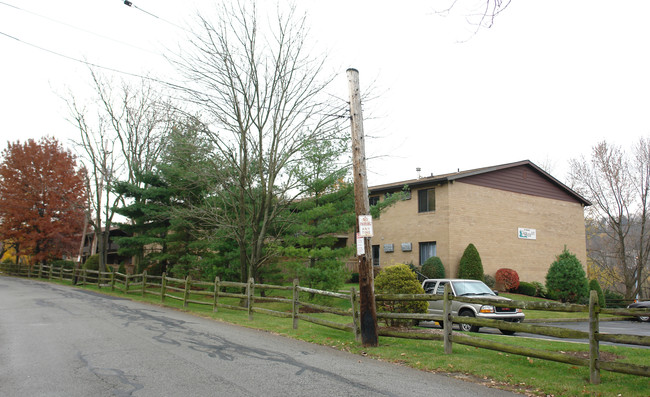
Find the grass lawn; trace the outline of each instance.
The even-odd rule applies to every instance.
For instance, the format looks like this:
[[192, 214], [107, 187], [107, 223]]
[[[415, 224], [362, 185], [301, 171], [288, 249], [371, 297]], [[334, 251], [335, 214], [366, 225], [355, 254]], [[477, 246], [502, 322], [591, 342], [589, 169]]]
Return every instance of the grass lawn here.
[[[537, 396], [650, 396], [650, 378], [601, 371], [602, 384], [598, 385], [589, 385], [589, 372], [587, 368], [455, 344], [451, 355], [444, 355], [442, 342], [380, 337], [379, 347], [364, 347], [354, 340], [354, 336], [350, 333], [301, 321], [297, 330], [292, 329], [292, 320], [258, 313], [254, 313], [254, 319], [250, 321], [245, 311], [221, 309], [215, 314], [210, 306], [190, 304], [190, 308], [183, 308], [180, 301], [166, 299], [164, 305], [212, 319], [266, 331], [352, 353], [396, 363], [427, 371], [442, 373], [469, 381]], [[473, 334], [478, 337], [509, 344], [544, 350], [560, 351], [584, 356], [588, 350], [587, 344], [560, 342], [497, 335]], [[628, 347], [600, 346], [602, 359], [614, 359], [618, 361], [650, 366], [650, 350]], [[129, 299], [160, 305], [160, 297], [149, 295], [143, 297], [138, 294], [128, 294]], [[343, 309], [349, 308], [349, 301], [327, 298], [316, 303], [336, 306]], [[343, 323], [350, 323], [352, 318], [326, 314], [312, 314], [318, 317]], [[264, 307], [282, 311], [290, 311], [290, 304], [278, 302], [264, 304]], [[289, 296], [290, 291], [269, 291], [266, 295]], [[220, 298], [220, 302], [236, 305], [238, 300], [231, 298]], [[108, 288], [102, 288], [99, 292], [120, 296], [125, 296], [119, 292], [111, 293]], [[87, 286], [83, 288], [97, 291], [97, 286]], [[519, 301], [520, 295], [506, 295]], [[554, 316], [565, 313], [544, 312]], [[528, 316], [534, 311], [526, 311]], [[68, 281], [60, 284], [69, 285]], [[574, 315], [581, 313], [568, 313]]]

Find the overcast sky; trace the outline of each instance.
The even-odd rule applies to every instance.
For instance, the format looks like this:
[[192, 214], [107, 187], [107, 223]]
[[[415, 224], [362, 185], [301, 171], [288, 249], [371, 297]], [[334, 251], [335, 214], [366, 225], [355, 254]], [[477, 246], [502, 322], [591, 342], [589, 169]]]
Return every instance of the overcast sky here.
[[[557, 179], [565, 180], [568, 160], [589, 153], [591, 146], [602, 140], [628, 147], [650, 132], [650, 0], [632, 0], [613, 3], [600, 0], [514, 0], [489, 29], [478, 29], [464, 17], [479, 0], [458, 0], [459, 6], [448, 16], [439, 14], [450, 1], [408, 1], [298, 0], [298, 7], [307, 13], [315, 53], [328, 52], [328, 70], [340, 74], [332, 89], [334, 95], [347, 101], [348, 90], [345, 70], [351, 66], [359, 70], [362, 90], [372, 90], [373, 99], [365, 104], [369, 185], [416, 178], [416, 166], [427, 176], [528, 159], [548, 168]], [[68, 58], [81, 59], [104, 67], [136, 74], [147, 74], [165, 79], [173, 73], [161, 54], [177, 45], [196, 12], [197, 4], [204, 10], [210, 1], [133, 0], [134, 7], [126, 7], [121, 0], [0, 0], [0, 151], [10, 142], [52, 134], [67, 146], [78, 133], [66, 120], [67, 111], [61, 97], [70, 92], [81, 98], [88, 94], [88, 66]], [[118, 79], [124, 76], [104, 70]]]

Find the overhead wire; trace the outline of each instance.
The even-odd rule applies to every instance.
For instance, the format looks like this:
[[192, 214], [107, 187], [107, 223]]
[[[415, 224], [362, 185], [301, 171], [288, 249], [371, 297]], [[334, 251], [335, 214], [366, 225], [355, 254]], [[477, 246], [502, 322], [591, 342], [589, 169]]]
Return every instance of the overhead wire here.
[[[190, 91], [194, 91], [183, 86], [158, 79], [153, 77], [130, 72], [88, 61], [84, 59], [77, 58], [62, 53], [21, 39], [11, 34], [0, 31], [0, 35], [14, 40], [20, 43], [62, 58], [89, 66], [108, 71], [132, 77], [143, 79], [162, 84], [175, 88]], [[87, 30], [59, 20], [27, 10], [1, 0], [0, 4], [62, 25], [108, 40], [159, 56], [164, 58], [164, 55], [135, 45]], [[159, 17], [134, 5], [135, 8], [149, 15], [183, 30], [179, 25]], [[123, 2], [128, 5], [128, 0]]]
[[90, 34], [103, 39], [127, 46], [159, 56], [163, 56], [162, 54], [155, 52], [145, 48], [134, 45], [130, 43], [126, 42], [107, 36], [73, 25], [69, 23], [65, 22], [19, 7], [12, 4], [7, 3], [3, 1], [0, 1], [0, 5], [2, 5], [13, 8], [20, 11], [36, 16], [40, 18], [48, 20], [70, 28]]
[[133, 4], [133, 2], [129, 0], [118, 0], [127, 6], [132, 7], [152, 17], [171, 25], [177, 28], [185, 31], [191, 33], [189, 30], [177, 24], [166, 19], [162, 18], [157, 15], [143, 9], [135, 4]]
[[[172, 88], [204, 96], [211, 97], [213, 96], [182, 85], [162, 80], [154, 77], [126, 71], [92, 62], [64, 54], [30, 42], [28, 42], [10, 34], [0, 31], [0, 35], [7, 37], [28, 46], [71, 61], [83, 64], [87, 66], [93, 67], [127, 76], [138, 78], [168, 86]], [[162, 57], [166, 57], [164, 55], [140, 48], [84, 29], [41, 15], [31, 12], [0, 0], [0, 4], [20, 10], [54, 22], [62, 24], [78, 30], [98, 36], [121, 44], [128, 45], [134, 48], [146, 51]], [[119, 0], [127, 5], [178, 28], [189, 32], [188, 30], [174, 23], [159, 17], [156, 15], [140, 8], [128, 0]], [[332, 114], [331, 116], [341, 118], [347, 118], [347, 115], [336, 115]]]

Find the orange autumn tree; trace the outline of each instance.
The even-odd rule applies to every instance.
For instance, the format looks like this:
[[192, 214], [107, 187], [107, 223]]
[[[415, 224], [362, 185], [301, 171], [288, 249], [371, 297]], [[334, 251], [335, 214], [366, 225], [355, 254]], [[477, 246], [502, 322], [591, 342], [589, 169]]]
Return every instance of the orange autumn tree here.
[[33, 262], [62, 258], [66, 254], [71, 255], [79, 244], [83, 226], [86, 198], [83, 175], [70, 151], [63, 148], [55, 138], [45, 137], [37, 142], [31, 139], [24, 143], [8, 143], [8, 147], [2, 152], [2, 159], [0, 163], [0, 241], [10, 242], [15, 250], [17, 263], [21, 256], [29, 256]]

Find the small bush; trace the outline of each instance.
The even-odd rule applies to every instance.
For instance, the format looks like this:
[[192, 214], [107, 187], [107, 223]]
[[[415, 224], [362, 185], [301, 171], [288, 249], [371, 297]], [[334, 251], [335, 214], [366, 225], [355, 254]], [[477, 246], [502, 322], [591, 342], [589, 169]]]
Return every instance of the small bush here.
[[622, 308], [628, 306], [623, 295], [615, 291], [611, 291], [607, 289], [603, 293], [607, 307], [612, 308]]
[[124, 263], [121, 263], [118, 268], [117, 272], [121, 273], [122, 274], [126, 274], [126, 270], [125, 265]]
[[525, 282], [521, 282], [520, 281], [517, 289], [517, 293], [524, 295], [531, 296], [536, 296], [537, 289], [536, 286], [531, 283]]
[[89, 256], [83, 266], [85, 268], [83, 269], [92, 270], [98, 270], [99, 268], [99, 257], [98, 253], [93, 255]]
[[422, 266], [421, 273], [427, 277], [427, 278], [431, 278], [435, 279], [440, 278], [445, 278], [445, 269], [443, 264], [440, 258], [436, 256], [432, 256], [425, 261]]
[[519, 283], [519, 278], [518, 274], [515, 270], [507, 268], [502, 268], [496, 271], [495, 278], [496, 282], [498, 286], [502, 286], [506, 291], [514, 291], [518, 289]]
[[483, 281], [484, 272], [481, 259], [478, 251], [474, 245], [471, 242], [466, 248], [460, 260], [458, 272], [458, 278], [465, 279], [473, 279]]
[[599, 283], [596, 279], [591, 279], [589, 282], [589, 288], [590, 292], [592, 290], [596, 291], [598, 298], [598, 303], [601, 308], [604, 308], [606, 304], [604, 295], [601, 287]]
[[577, 303], [585, 300], [588, 295], [588, 284], [585, 272], [581, 263], [574, 254], [570, 253], [566, 248], [564, 250], [551, 265], [546, 276], [546, 284], [549, 296], [553, 299], [558, 299], [562, 302]]
[[488, 274], [484, 274], [484, 282], [488, 287], [493, 288], [495, 287], [496, 281], [494, 277]]
[[[424, 294], [421, 284], [418, 281], [415, 274], [411, 271], [407, 265], [401, 264], [387, 267], [380, 272], [375, 280], [375, 292], [378, 294]], [[377, 312], [402, 313], [427, 313], [428, 304], [426, 301], [416, 301], [412, 302], [402, 301], [377, 301]], [[390, 326], [395, 326], [412, 322], [412, 320], [396, 319], [386, 319], [386, 324]]]
[[352, 283], [359, 283], [359, 274], [358, 272], [354, 272], [352, 273], [351, 273], [349, 282]]
[[57, 268], [62, 267], [65, 269], [73, 269], [75, 265], [73, 261], [65, 260], [54, 260], [56, 261], [52, 261], [51, 265]]
[[547, 296], [547, 290], [545, 285], [540, 282], [536, 281], [530, 283], [535, 286], [536, 290], [535, 296], [538, 297], [546, 298]]

